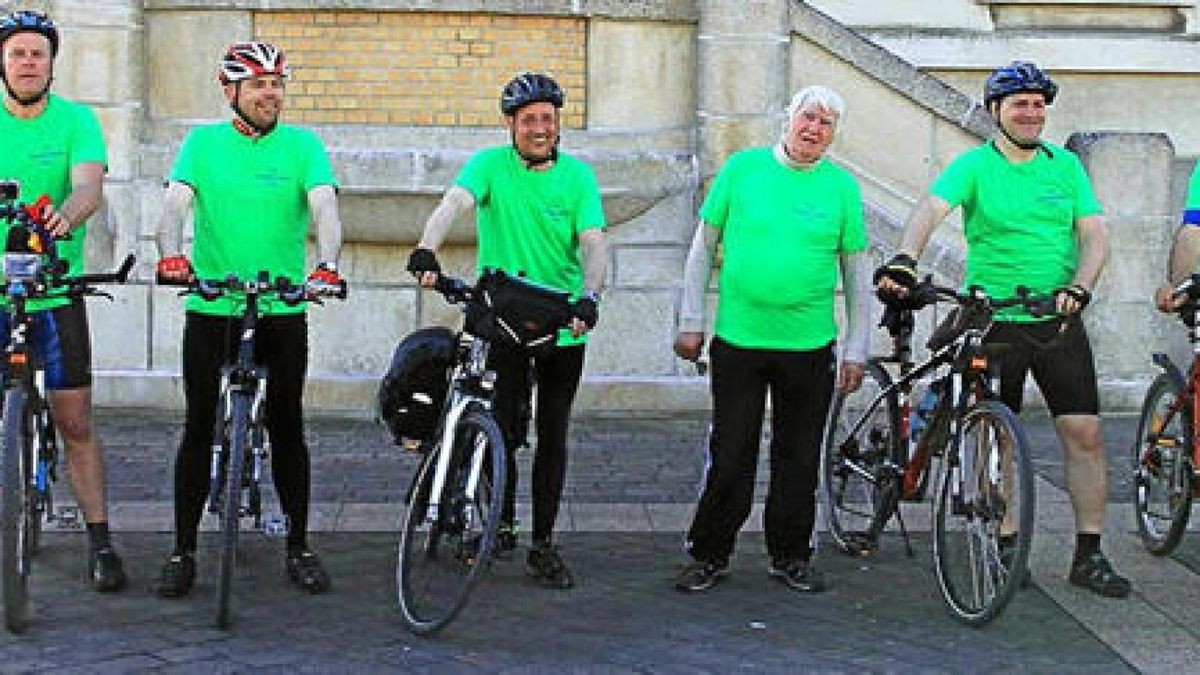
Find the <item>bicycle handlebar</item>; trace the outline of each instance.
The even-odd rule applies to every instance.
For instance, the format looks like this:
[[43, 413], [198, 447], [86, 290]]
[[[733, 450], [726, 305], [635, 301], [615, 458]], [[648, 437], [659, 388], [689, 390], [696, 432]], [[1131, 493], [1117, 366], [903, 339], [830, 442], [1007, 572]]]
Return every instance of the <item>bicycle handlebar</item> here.
[[1022, 307], [1033, 317], [1053, 316], [1058, 314], [1054, 295], [1033, 295], [1027, 286], [1019, 286], [1015, 289], [1016, 295], [1011, 298], [998, 299], [989, 296], [982, 287], [975, 285], [963, 291], [953, 288], [935, 284], [928, 276], [910, 290], [906, 302], [913, 305], [913, 309], [918, 309], [943, 300], [951, 301], [961, 306], [985, 310], [990, 313], [1000, 309], [1015, 307]]
[[286, 277], [280, 276], [272, 280], [266, 270], [259, 272], [253, 279], [243, 280], [233, 273], [222, 279], [193, 279], [186, 281], [178, 281], [160, 278], [156, 282], [164, 286], [182, 287], [181, 295], [196, 295], [207, 301], [211, 301], [229, 293], [261, 295], [265, 293], [274, 294], [288, 306], [295, 306], [302, 302], [320, 303], [322, 298], [346, 299], [349, 289], [344, 279], [335, 285], [312, 280], [299, 284], [294, 284]]

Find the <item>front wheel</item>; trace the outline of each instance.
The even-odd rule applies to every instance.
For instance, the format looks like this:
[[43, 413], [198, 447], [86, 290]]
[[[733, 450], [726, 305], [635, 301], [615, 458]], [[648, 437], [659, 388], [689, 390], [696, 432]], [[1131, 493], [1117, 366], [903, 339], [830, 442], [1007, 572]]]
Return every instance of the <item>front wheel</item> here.
[[[454, 428], [444, 485], [437, 500], [430, 499], [443, 447], [438, 438], [416, 474], [408, 497], [399, 544], [397, 567], [398, 598], [406, 626], [418, 635], [431, 635], [449, 623], [463, 607], [471, 590], [490, 562], [500, 518], [506, 469], [505, 448], [499, 428], [491, 415], [481, 410], [471, 410], [462, 417]], [[480, 467], [472, 490], [472, 466]]]
[[962, 420], [961, 443], [950, 448], [934, 514], [934, 555], [937, 578], [944, 598], [954, 617], [969, 625], [980, 626], [999, 616], [1027, 577], [1027, 563], [1031, 545], [1035, 499], [1034, 476], [1027, 438], [1010, 409], [996, 401], [983, 401], [972, 406]]
[[4, 399], [3, 410], [3, 446], [0, 461], [0, 591], [3, 595], [4, 618], [6, 627], [13, 632], [22, 632], [27, 626], [28, 580], [30, 570], [29, 523], [29, 482], [32, 442], [31, 423], [26, 394], [22, 389], [10, 389]]
[[227, 428], [228, 434], [223, 450], [225, 466], [219, 517], [220, 524], [216, 624], [218, 628], [225, 629], [229, 627], [232, 617], [232, 580], [236, 559], [237, 536], [240, 523], [242, 477], [248, 448], [249, 416], [250, 399], [248, 395], [235, 393], [233, 397], [230, 422]]
[[1133, 449], [1134, 487], [1134, 502], [1139, 532], [1147, 551], [1160, 556], [1169, 555], [1177, 546], [1186, 530], [1191, 511], [1193, 476], [1191, 457], [1193, 420], [1191, 407], [1176, 380], [1163, 372], [1152, 383], [1143, 402]]

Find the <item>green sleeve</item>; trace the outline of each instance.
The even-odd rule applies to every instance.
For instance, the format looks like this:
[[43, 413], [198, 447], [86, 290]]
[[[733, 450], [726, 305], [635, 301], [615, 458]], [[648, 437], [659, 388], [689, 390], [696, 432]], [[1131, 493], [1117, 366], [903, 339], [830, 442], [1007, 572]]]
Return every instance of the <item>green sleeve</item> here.
[[473, 195], [478, 205], [484, 205], [488, 202], [491, 167], [490, 159], [493, 155], [492, 151], [486, 150], [474, 154], [463, 167], [455, 179], [454, 183], [461, 186]]
[[184, 183], [191, 186], [195, 189], [199, 178], [199, 163], [197, 157], [197, 148], [200, 144], [195, 141], [197, 132], [193, 130], [184, 139], [172, 168], [168, 176], [168, 180]]
[[580, 199], [579, 207], [576, 213], [575, 232], [581, 232], [591, 229], [603, 229], [606, 225], [606, 221], [603, 211], [599, 187], [593, 171], [585, 165], [581, 165], [579, 184]]
[[729, 158], [714, 179], [700, 209], [700, 218], [706, 223], [719, 230], [723, 230], [727, 222], [731, 206], [732, 186], [736, 182], [734, 177], [739, 163], [737, 153]]
[[1075, 185], [1075, 199], [1074, 210], [1076, 219], [1102, 213], [1103, 209], [1094, 192], [1089, 178], [1080, 161], [1076, 155], [1068, 151], [1067, 154], [1070, 158], [1073, 166]]
[[952, 207], [959, 206], [969, 199], [973, 191], [975, 168], [976, 162], [972, 160], [975, 154], [970, 152], [959, 156], [936, 178], [930, 189], [930, 193], [944, 200]]
[[329, 155], [320, 139], [315, 133], [305, 130], [307, 160], [305, 165], [306, 169], [303, 181], [304, 189], [306, 193], [316, 187], [326, 185], [336, 188], [338, 187]]
[[79, 106], [78, 123], [74, 142], [71, 147], [70, 165], [73, 167], [83, 163], [98, 163], [107, 166], [107, 157], [104, 139], [97, 116], [91, 109], [84, 106]]
[[863, 212], [863, 202], [858, 182], [851, 176], [846, 176], [843, 192], [845, 220], [842, 231], [841, 252], [848, 253], [862, 252], [868, 248], [868, 241]]

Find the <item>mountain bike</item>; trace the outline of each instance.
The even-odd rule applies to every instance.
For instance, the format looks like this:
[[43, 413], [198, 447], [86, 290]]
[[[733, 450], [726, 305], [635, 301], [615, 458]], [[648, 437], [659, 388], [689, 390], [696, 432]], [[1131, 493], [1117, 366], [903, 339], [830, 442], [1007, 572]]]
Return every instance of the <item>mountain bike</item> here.
[[[881, 534], [893, 518], [898, 524], [908, 555], [913, 555], [901, 503], [923, 501], [932, 481], [933, 556], [940, 591], [954, 617], [970, 625], [984, 625], [1001, 613], [1025, 577], [1034, 521], [1034, 475], [1025, 432], [1011, 411], [995, 395], [990, 359], [1005, 348], [984, 342], [997, 310], [1019, 306], [1037, 317], [1053, 313], [1053, 299], [1032, 297], [1022, 288], [1013, 299], [993, 299], [977, 286], [962, 292], [932, 284], [927, 277], [905, 300], [888, 304], [882, 323], [894, 340], [891, 355], [869, 358], [862, 387], [851, 394], [839, 393], [832, 404], [824, 436], [823, 487], [829, 529], [839, 548], [852, 555], [869, 555], [879, 547]], [[914, 311], [936, 302], [950, 302], [958, 307], [931, 338], [929, 358], [917, 364], [912, 359]], [[911, 401], [922, 400], [919, 415]]]
[[1139, 533], [1144, 545], [1153, 555], [1166, 556], [1175, 550], [1187, 528], [1193, 499], [1200, 495], [1200, 446], [1196, 443], [1200, 410], [1197, 394], [1200, 383], [1200, 330], [1196, 325], [1200, 307], [1196, 304], [1200, 296], [1200, 275], [1193, 275], [1174, 289], [1174, 295], [1188, 298], [1177, 313], [1188, 327], [1189, 340], [1192, 346], [1193, 359], [1186, 375], [1165, 353], [1153, 353], [1152, 360], [1162, 371], [1151, 383], [1142, 406], [1132, 452], [1132, 464], [1134, 472], [1134, 503]]
[[261, 486], [263, 468], [268, 457], [266, 438], [265, 398], [268, 381], [267, 367], [255, 362], [254, 353], [257, 325], [260, 318], [260, 304], [264, 297], [274, 297], [291, 307], [303, 302], [320, 303], [322, 297], [344, 299], [347, 295], [346, 283], [332, 285], [311, 281], [298, 285], [283, 277], [272, 280], [268, 272], [262, 270], [253, 279], [243, 280], [234, 275], [218, 280], [192, 281], [181, 294], [195, 294], [208, 302], [232, 293], [242, 304], [236, 352], [231, 362], [221, 368], [219, 394], [215, 419], [207, 512], [217, 515], [219, 526], [218, 580], [215, 616], [217, 628], [228, 629], [232, 620], [232, 578], [236, 560], [237, 538], [242, 519], [250, 519], [255, 529], [263, 529]]
[[486, 270], [475, 285], [442, 275], [434, 288], [448, 301], [464, 309], [465, 319], [448, 372], [445, 400], [433, 403], [442, 409], [432, 438], [421, 446], [421, 462], [406, 495], [397, 562], [397, 595], [406, 627], [418, 635], [431, 635], [455, 619], [492, 559], [502, 508], [507, 464], [504, 439], [492, 411], [496, 374], [487, 367], [489, 348], [499, 339], [528, 350], [553, 346], [559, 328], [568, 324], [571, 314], [568, 294], [541, 287], [497, 271]]
[[[33, 343], [35, 314], [27, 310], [29, 301], [53, 297], [78, 299], [89, 296], [113, 297], [96, 288], [96, 284], [125, 283], [135, 260], [131, 253], [116, 272], [66, 277], [66, 263], [58, 258], [53, 236], [29, 216], [23, 205], [12, 202], [0, 204], [0, 220], [10, 223], [9, 248], [21, 248], [27, 251], [6, 251], [3, 255], [4, 297], [9, 320], [8, 346], [3, 355], [3, 381], [2, 444], [0, 459], [0, 579], [5, 627], [12, 632], [22, 632], [28, 625], [28, 582], [32, 569], [32, 558], [39, 548], [43, 520], [54, 519], [51, 483], [57, 479], [58, 441], [47, 395], [43, 357]], [[28, 252], [30, 241], [36, 250]]]

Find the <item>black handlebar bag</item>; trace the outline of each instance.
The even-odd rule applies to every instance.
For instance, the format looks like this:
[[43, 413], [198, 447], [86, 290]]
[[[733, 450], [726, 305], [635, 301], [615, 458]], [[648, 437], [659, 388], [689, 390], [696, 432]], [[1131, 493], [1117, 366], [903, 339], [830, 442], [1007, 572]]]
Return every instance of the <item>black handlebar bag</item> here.
[[559, 329], [568, 325], [572, 314], [570, 294], [489, 267], [480, 277], [477, 287], [477, 297], [467, 312], [467, 331], [501, 344], [533, 351], [547, 350], [555, 346]]

